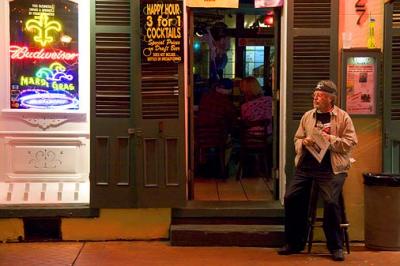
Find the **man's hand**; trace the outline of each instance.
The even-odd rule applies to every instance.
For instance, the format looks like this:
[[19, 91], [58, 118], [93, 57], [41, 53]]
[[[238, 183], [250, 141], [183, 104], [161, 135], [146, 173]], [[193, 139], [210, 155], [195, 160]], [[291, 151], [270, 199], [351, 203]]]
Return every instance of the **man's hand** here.
[[321, 133], [323, 137], [326, 141], [330, 142], [330, 135], [323, 131]]
[[302, 140], [302, 144], [305, 146], [312, 146], [315, 142], [312, 138], [308, 137], [307, 137]]

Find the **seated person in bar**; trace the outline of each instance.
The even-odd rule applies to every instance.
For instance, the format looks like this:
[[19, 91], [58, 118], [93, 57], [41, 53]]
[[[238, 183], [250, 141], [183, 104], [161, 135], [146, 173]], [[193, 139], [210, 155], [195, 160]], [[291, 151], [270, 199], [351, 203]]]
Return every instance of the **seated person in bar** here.
[[230, 79], [223, 79], [217, 82], [213, 85], [211, 90], [203, 95], [200, 101], [199, 109], [198, 122], [198, 126], [203, 127], [207, 126], [216, 127], [223, 125], [226, 130], [226, 132], [230, 132], [233, 123], [236, 117], [236, 111], [231, 99], [233, 83]]
[[[270, 159], [272, 155], [271, 151], [268, 147], [272, 142], [272, 125], [271, 121], [272, 117], [272, 96], [264, 96], [264, 93], [257, 79], [253, 76], [249, 76], [240, 81], [240, 91], [244, 98], [244, 102], [241, 106], [240, 129], [241, 134], [240, 141], [240, 151], [244, 174], [246, 176], [258, 176], [260, 167], [264, 167], [265, 173], [269, 175], [270, 171]], [[269, 149], [266, 150], [268, 161], [258, 159], [257, 153], [250, 153], [244, 156], [244, 151], [248, 152], [249, 146], [253, 151], [264, 147]]]
[[[200, 101], [199, 112], [196, 123], [195, 136], [197, 144], [195, 145], [208, 146], [207, 152], [200, 152], [201, 150], [200, 146], [195, 146], [198, 151], [198, 163], [201, 164], [207, 163], [206, 167], [199, 168], [200, 171], [204, 170], [203, 174], [207, 176], [214, 176], [216, 169], [215, 169], [217, 161], [219, 164], [218, 168], [222, 178], [226, 177], [225, 168], [225, 159], [221, 157], [221, 153], [225, 154], [229, 137], [232, 131], [234, 121], [237, 117], [236, 109], [231, 98], [233, 83], [230, 79], [222, 79], [212, 86], [211, 90], [203, 95]], [[209, 160], [210, 156], [220, 158], [217, 160]]]
[[[265, 96], [261, 87], [257, 79], [253, 76], [249, 76], [240, 81], [240, 90], [244, 97], [244, 102], [241, 106], [241, 120], [251, 122], [266, 120], [272, 120], [272, 96]], [[267, 135], [272, 135], [272, 122], [267, 127]], [[254, 128], [254, 132], [258, 130], [258, 128]], [[250, 131], [253, 129], [251, 127]]]

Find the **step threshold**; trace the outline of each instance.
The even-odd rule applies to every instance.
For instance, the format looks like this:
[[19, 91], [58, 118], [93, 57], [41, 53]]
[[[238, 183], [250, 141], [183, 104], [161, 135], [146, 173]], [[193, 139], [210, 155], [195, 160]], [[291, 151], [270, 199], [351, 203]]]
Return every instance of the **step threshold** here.
[[172, 208], [172, 218], [195, 217], [284, 217], [284, 209], [280, 201], [271, 201], [267, 202], [257, 201], [246, 201], [241, 202], [235, 201], [188, 201], [185, 207], [179, 208]]
[[258, 246], [263, 247], [275, 247], [282, 246], [284, 242], [284, 225], [257, 225], [217, 224], [210, 225], [188, 224], [184, 224], [182, 225], [171, 225], [170, 234], [170, 242], [172, 246], [239, 246], [254, 247]]
[[237, 232], [256, 233], [263, 232], [284, 232], [284, 225], [247, 225], [225, 224], [215, 224], [211, 225], [193, 224], [183, 224], [179, 225], [171, 225], [171, 231], [191, 231], [214, 232], [226, 233]]

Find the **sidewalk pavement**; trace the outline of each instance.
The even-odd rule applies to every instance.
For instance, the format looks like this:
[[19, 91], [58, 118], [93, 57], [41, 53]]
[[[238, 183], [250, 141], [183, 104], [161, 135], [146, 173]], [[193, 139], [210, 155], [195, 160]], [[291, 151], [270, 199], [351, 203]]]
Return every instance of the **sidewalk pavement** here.
[[170, 247], [169, 242], [153, 241], [108, 241], [106, 242], [51, 242], [29, 243], [6, 243], [0, 244], [0, 265], [38, 265], [42, 266], [51, 265], [94, 265], [98, 266], [105, 265], [166, 265], [211, 266], [216, 265], [220, 266], [247, 265], [251, 266], [264, 265], [296, 266], [311, 265], [326, 266], [333, 265], [378, 266], [382, 265], [387, 266], [400, 265], [400, 252], [367, 250], [362, 244], [352, 245], [350, 254], [346, 255], [346, 260], [342, 262], [332, 261], [324, 246], [319, 244], [314, 245], [311, 254], [304, 253], [288, 256], [278, 256], [276, 250], [271, 248], [247, 247]]

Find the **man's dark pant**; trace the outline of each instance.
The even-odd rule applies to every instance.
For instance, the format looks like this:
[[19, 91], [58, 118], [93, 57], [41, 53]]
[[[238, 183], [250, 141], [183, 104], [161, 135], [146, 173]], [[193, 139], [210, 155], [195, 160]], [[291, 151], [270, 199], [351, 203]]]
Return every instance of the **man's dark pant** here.
[[343, 173], [335, 175], [333, 173], [306, 171], [296, 170], [296, 173], [288, 187], [286, 192], [284, 201], [285, 209], [285, 233], [287, 244], [296, 249], [300, 250], [304, 249], [307, 239], [307, 220], [309, 199], [312, 182], [314, 179], [319, 189], [320, 195], [324, 202], [324, 219], [323, 226], [327, 242], [327, 248], [331, 251], [343, 248], [343, 238], [340, 227], [341, 219], [341, 212], [339, 202], [339, 197], [342, 191], [343, 185], [347, 174]]

